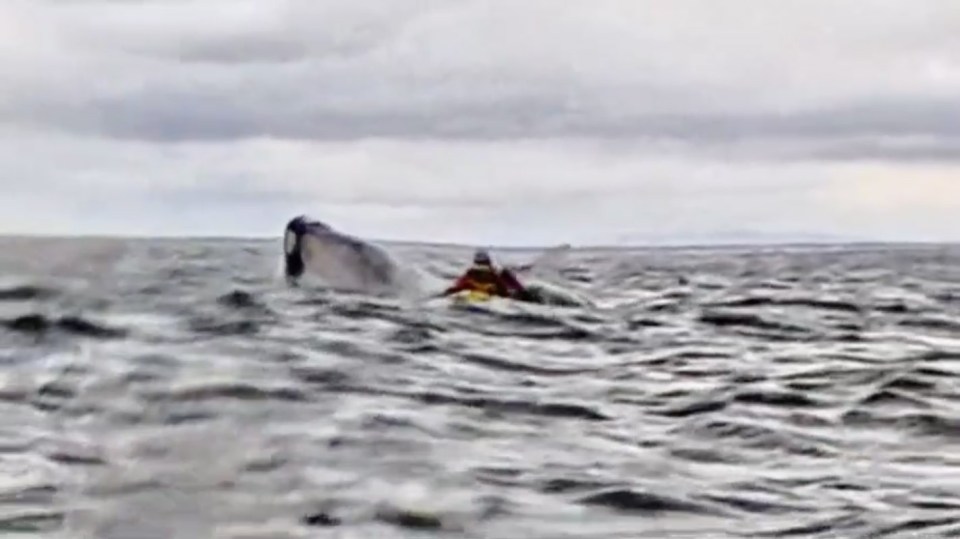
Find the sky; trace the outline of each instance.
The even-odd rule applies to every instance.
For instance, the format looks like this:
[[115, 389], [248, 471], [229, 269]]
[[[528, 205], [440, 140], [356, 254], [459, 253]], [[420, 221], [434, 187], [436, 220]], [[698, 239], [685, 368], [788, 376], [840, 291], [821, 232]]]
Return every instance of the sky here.
[[6, 0], [0, 3], [0, 233], [192, 236], [279, 236], [288, 218], [306, 213], [350, 234], [384, 239], [511, 245], [567, 243], [599, 244], [828, 239], [960, 241], [960, 5], [954, 0], [808, 0], [782, 3], [765, 0], [593, 0], [587, 3], [534, 0]]

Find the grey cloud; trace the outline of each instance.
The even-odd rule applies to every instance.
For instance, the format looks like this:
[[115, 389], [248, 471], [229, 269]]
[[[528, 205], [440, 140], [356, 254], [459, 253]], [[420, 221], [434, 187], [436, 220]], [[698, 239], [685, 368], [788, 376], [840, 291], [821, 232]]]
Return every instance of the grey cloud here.
[[308, 55], [309, 51], [298, 43], [266, 36], [259, 40], [244, 40], [236, 42], [225, 41], [209, 43], [199, 43], [184, 47], [174, 53], [142, 51], [146, 54], [154, 54], [159, 57], [174, 58], [184, 62], [224, 64], [265, 63], [281, 63], [294, 62], [302, 59]]
[[542, 99], [535, 98], [507, 100], [488, 104], [441, 106], [425, 111], [397, 111], [327, 110], [281, 103], [240, 104], [230, 102], [229, 95], [213, 96], [144, 93], [129, 99], [96, 99], [78, 106], [60, 107], [52, 103], [28, 109], [19, 109], [18, 114], [31, 113], [26, 120], [41, 125], [57, 125], [72, 132], [126, 139], [169, 142], [197, 140], [227, 140], [265, 136], [288, 139], [305, 139], [321, 141], [351, 140], [370, 137], [499, 139], [520, 136], [557, 136], [582, 134], [610, 126], [588, 118], [586, 122], [562, 117], [551, 118]]
[[[120, 9], [109, 3], [92, 3], [83, 10], [52, 8], [67, 37], [79, 43], [90, 84], [53, 83], [26, 79], [0, 109], [3, 117], [85, 134], [146, 141], [229, 140], [263, 136], [324, 141], [351, 140], [370, 137], [496, 140], [519, 138], [593, 137], [608, 138], [672, 138], [706, 144], [736, 141], [843, 137], [935, 135], [950, 143], [960, 136], [960, 105], [945, 88], [960, 90], [960, 59], [949, 47], [960, 33], [960, 18], [949, 15], [952, 3], [930, 3], [904, 17], [893, 4], [877, 5], [867, 26], [851, 17], [857, 11], [848, 3], [820, 3], [806, 8], [792, 7], [782, 17], [772, 8], [746, 1], [727, 8], [714, 27], [697, 25], [710, 18], [709, 3], [684, 2], [681, 7], [652, 9], [658, 3], [608, 2], [594, 8], [546, 9], [554, 4], [531, 2], [509, 19], [511, 3], [475, 0], [458, 3], [391, 1], [375, 10], [346, 2], [318, 3], [290, 0], [276, 3], [143, 2]], [[927, 59], [945, 71], [940, 85], [893, 75], [919, 72]], [[801, 52], [790, 36], [800, 30], [766, 28], [764, 21], [788, 23], [788, 15], [812, 36]], [[826, 32], [805, 17], [817, 9], [834, 10], [836, 32]], [[651, 13], [677, 25], [679, 38], [643, 21]], [[539, 26], [523, 19], [543, 17], [541, 39], [524, 34]], [[760, 22], [733, 17], [749, 7]], [[604, 7], [626, 19], [598, 18]], [[625, 23], [632, 19], [638, 26], [628, 33]], [[741, 37], [730, 25], [743, 25]], [[916, 30], [931, 27], [926, 36]]]
[[893, 144], [882, 140], [862, 141], [838, 141], [832, 145], [805, 152], [804, 158], [814, 157], [825, 160], [844, 161], [887, 161], [907, 163], [960, 163], [960, 141], [952, 139], [922, 141], [908, 144]]
[[[135, 101], [100, 101], [67, 111], [49, 107], [35, 112], [48, 115], [43, 121], [56, 123], [75, 132], [126, 139], [166, 142], [197, 140], [227, 140], [265, 136], [283, 139], [304, 139], [320, 141], [339, 141], [369, 138], [498, 140], [516, 138], [590, 137], [608, 139], [658, 138], [688, 142], [695, 152], [740, 145], [739, 154], [755, 158], [817, 158], [839, 160], [874, 157], [892, 160], [956, 160], [960, 153], [960, 101], [895, 102], [863, 104], [784, 114], [721, 115], [633, 114], [612, 117], [584, 112], [565, 112], [559, 103], [552, 110], [546, 101], [533, 98], [501, 101], [495, 104], [451, 107], [430, 112], [351, 112], [331, 110], [299, 110], [280, 105], [276, 111], [246, 106], [209, 96], [146, 95]], [[886, 140], [890, 138], [933, 137], [938, 141], [916, 145], [891, 144]]]

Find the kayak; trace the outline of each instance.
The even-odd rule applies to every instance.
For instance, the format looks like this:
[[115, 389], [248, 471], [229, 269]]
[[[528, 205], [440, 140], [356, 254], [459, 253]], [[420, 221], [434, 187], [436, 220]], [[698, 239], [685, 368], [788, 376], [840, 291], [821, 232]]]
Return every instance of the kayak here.
[[506, 298], [494, 295], [487, 292], [476, 290], [464, 290], [451, 295], [448, 300], [455, 305], [490, 305], [499, 301], [528, 303], [551, 306], [578, 307], [590, 306], [591, 302], [587, 299], [571, 291], [541, 283], [532, 283], [527, 286], [528, 296], [523, 298]]
[[477, 290], [466, 290], [455, 293], [452, 297], [452, 302], [459, 304], [472, 304], [485, 303], [491, 301], [494, 296], [486, 292]]

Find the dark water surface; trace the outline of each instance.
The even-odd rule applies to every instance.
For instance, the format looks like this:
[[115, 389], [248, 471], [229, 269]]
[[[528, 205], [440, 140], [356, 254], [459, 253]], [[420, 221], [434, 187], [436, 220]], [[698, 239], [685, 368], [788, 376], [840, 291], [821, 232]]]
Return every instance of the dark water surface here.
[[[415, 307], [394, 300], [287, 287], [277, 278], [279, 241], [4, 240], [0, 244], [0, 536], [102, 538], [372, 538], [457, 537], [496, 538], [827, 537], [960, 537], [960, 247], [870, 247], [740, 250], [574, 251], [563, 264], [564, 282], [595, 297], [598, 307], [577, 309], [508, 304], [473, 310], [435, 303]], [[449, 276], [465, 261], [465, 250], [405, 247], [402, 254]]]

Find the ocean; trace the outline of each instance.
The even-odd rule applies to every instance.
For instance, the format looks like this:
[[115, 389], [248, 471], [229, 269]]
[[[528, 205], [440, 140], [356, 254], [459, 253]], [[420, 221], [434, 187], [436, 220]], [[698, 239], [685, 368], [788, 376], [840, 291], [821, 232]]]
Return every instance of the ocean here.
[[[474, 307], [366, 296], [309, 286], [289, 289], [279, 277], [280, 240], [146, 240], [6, 238], [0, 242], [0, 530], [3, 536], [123, 539], [198, 538], [460, 538], [531, 539], [960, 537], [960, 247], [946, 245], [855, 245], [721, 248], [573, 249], [558, 266], [552, 279], [593, 299], [595, 305], [579, 308], [505, 303]], [[469, 248], [402, 245], [397, 254], [444, 284], [469, 262]], [[537, 252], [510, 251], [511, 259], [533, 258]]]

